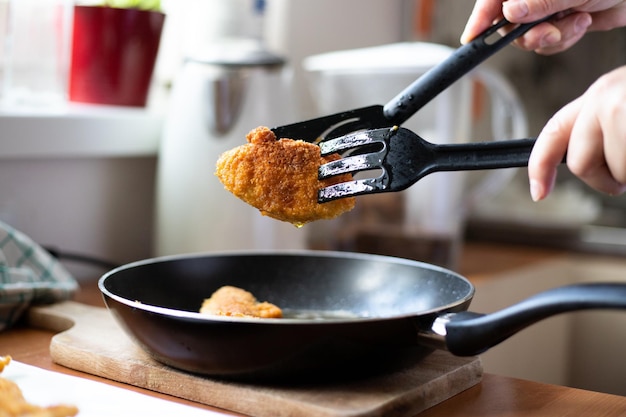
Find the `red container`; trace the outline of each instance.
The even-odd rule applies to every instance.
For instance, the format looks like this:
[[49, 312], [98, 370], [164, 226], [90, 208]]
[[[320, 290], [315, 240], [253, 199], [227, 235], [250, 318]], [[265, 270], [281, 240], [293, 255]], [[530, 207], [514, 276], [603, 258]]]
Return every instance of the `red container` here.
[[159, 12], [95, 6], [74, 6], [74, 23], [72, 39], [72, 54], [69, 81], [69, 100], [75, 102], [142, 107], [146, 105], [150, 85], [160, 41], [165, 15]]

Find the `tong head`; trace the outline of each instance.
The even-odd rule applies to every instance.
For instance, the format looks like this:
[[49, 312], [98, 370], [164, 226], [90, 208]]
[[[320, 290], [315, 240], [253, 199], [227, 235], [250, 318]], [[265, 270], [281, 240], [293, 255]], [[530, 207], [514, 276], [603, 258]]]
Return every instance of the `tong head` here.
[[[430, 143], [408, 129], [395, 127], [357, 132], [323, 142], [319, 144], [322, 156], [338, 152], [342, 157], [334, 161], [321, 165], [318, 171], [319, 180], [342, 174], [363, 172], [368, 177], [325, 187], [318, 192], [318, 202], [325, 202], [340, 198], [365, 194], [401, 191], [407, 188], [425, 176], [438, 171], [459, 171], [510, 168], [527, 166], [536, 138], [530, 138], [499, 141], [440, 144]], [[368, 175], [374, 171], [379, 175]]]
[[306, 141], [311, 143], [318, 144], [329, 139], [339, 137], [359, 130], [389, 127], [393, 126], [393, 122], [386, 118], [384, 112], [382, 104], [355, 109], [292, 124], [275, 127], [271, 129], [275, 134], [278, 139], [282, 138], [286, 138]]
[[321, 156], [337, 153], [344, 154], [343, 158], [321, 165], [318, 172], [320, 180], [345, 173], [355, 173], [365, 171], [376, 171], [376, 175], [363, 179], [358, 179], [325, 187], [318, 192], [318, 202], [321, 203], [345, 197], [399, 190], [408, 187], [411, 183], [401, 184], [394, 180], [394, 167], [387, 163], [392, 139], [399, 134], [403, 135], [407, 132], [414, 135], [411, 131], [393, 126], [395, 127], [356, 132], [320, 143]]

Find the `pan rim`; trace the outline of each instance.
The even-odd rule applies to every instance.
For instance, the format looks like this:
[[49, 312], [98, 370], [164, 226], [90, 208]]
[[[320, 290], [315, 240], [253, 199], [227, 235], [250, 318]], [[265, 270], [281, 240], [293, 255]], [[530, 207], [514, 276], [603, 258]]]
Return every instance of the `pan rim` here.
[[[435, 314], [439, 314], [443, 311], [447, 311], [471, 301], [475, 293], [475, 287], [467, 278], [456, 272], [436, 265], [414, 260], [383, 255], [338, 251], [299, 249], [287, 250], [244, 250], [199, 252], [159, 256], [131, 262], [115, 268], [105, 273], [98, 281], [98, 288], [104, 296], [106, 302], [107, 297], [123, 305], [150, 313], [173, 318], [204, 322], [216, 322], [248, 324], [297, 325], [319, 325], [364, 323], [419, 317]], [[157, 306], [143, 303], [137, 300], [132, 300], [113, 293], [106, 287], [105, 283], [108, 278], [122, 271], [144, 265], [166, 262], [211, 257], [223, 257], [226, 256], [268, 256], [277, 257], [284, 256], [329, 257], [333, 258], [375, 260], [408, 265], [439, 272], [449, 275], [464, 282], [468, 286], [469, 290], [465, 295], [449, 303], [426, 310], [383, 316], [364, 316], [345, 318], [335, 318], [319, 320], [304, 318], [254, 318], [219, 316], [213, 316], [202, 313]]]

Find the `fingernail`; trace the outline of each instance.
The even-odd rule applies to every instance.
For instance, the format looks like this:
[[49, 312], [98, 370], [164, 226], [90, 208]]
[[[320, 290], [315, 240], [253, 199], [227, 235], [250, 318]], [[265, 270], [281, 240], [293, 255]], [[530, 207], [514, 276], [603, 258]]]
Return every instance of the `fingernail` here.
[[541, 40], [540, 43], [540, 47], [543, 48], [551, 46], [557, 43], [561, 40], [561, 36], [560, 32], [555, 30], [556, 31], [551, 31], [544, 36]]
[[460, 37], [460, 42], [463, 46], [464, 45], [468, 42], [469, 42], [467, 31], [467, 29], [466, 27]]
[[544, 196], [543, 192], [544, 193], [542, 185], [537, 181], [535, 180], [530, 180], [530, 191], [531, 197], [534, 202], [540, 201]]
[[586, 31], [587, 28], [591, 25], [592, 21], [592, 17], [588, 14], [581, 14], [581, 15], [577, 17], [574, 23], [575, 27], [575, 29], [578, 33]]
[[460, 39], [461, 44], [465, 44], [471, 41], [469, 34], [469, 28], [473, 23], [475, 19], [475, 15], [473, 12], [470, 16], [462, 33]]
[[525, 0], [509, 0], [503, 3], [503, 10], [505, 15], [508, 19], [514, 21], [523, 18], [528, 15], [529, 11], [528, 5]]

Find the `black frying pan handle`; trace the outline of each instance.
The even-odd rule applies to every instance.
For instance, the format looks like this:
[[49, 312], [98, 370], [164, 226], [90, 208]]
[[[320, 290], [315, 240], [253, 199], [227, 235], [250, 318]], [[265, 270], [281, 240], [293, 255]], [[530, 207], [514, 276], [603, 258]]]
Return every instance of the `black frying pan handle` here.
[[383, 109], [385, 118], [395, 125], [401, 125], [430, 101], [464, 75], [515, 39], [519, 37], [538, 24], [551, 18], [552, 16], [529, 23], [519, 25], [505, 35], [490, 43], [490, 37], [503, 27], [510, 23], [504, 18], [482, 33], [470, 42], [460, 47], [450, 56], [446, 60], [429, 70], [387, 103]]
[[626, 283], [593, 283], [591, 284], [580, 284], [560, 287], [542, 292], [519, 303], [491, 314], [483, 315], [468, 312], [450, 315], [450, 321], [445, 325], [446, 333], [445, 339], [448, 350], [458, 356], [470, 356], [478, 354], [503, 341], [523, 329], [541, 320], [561, 313], [592, 309], [626, 309]]

